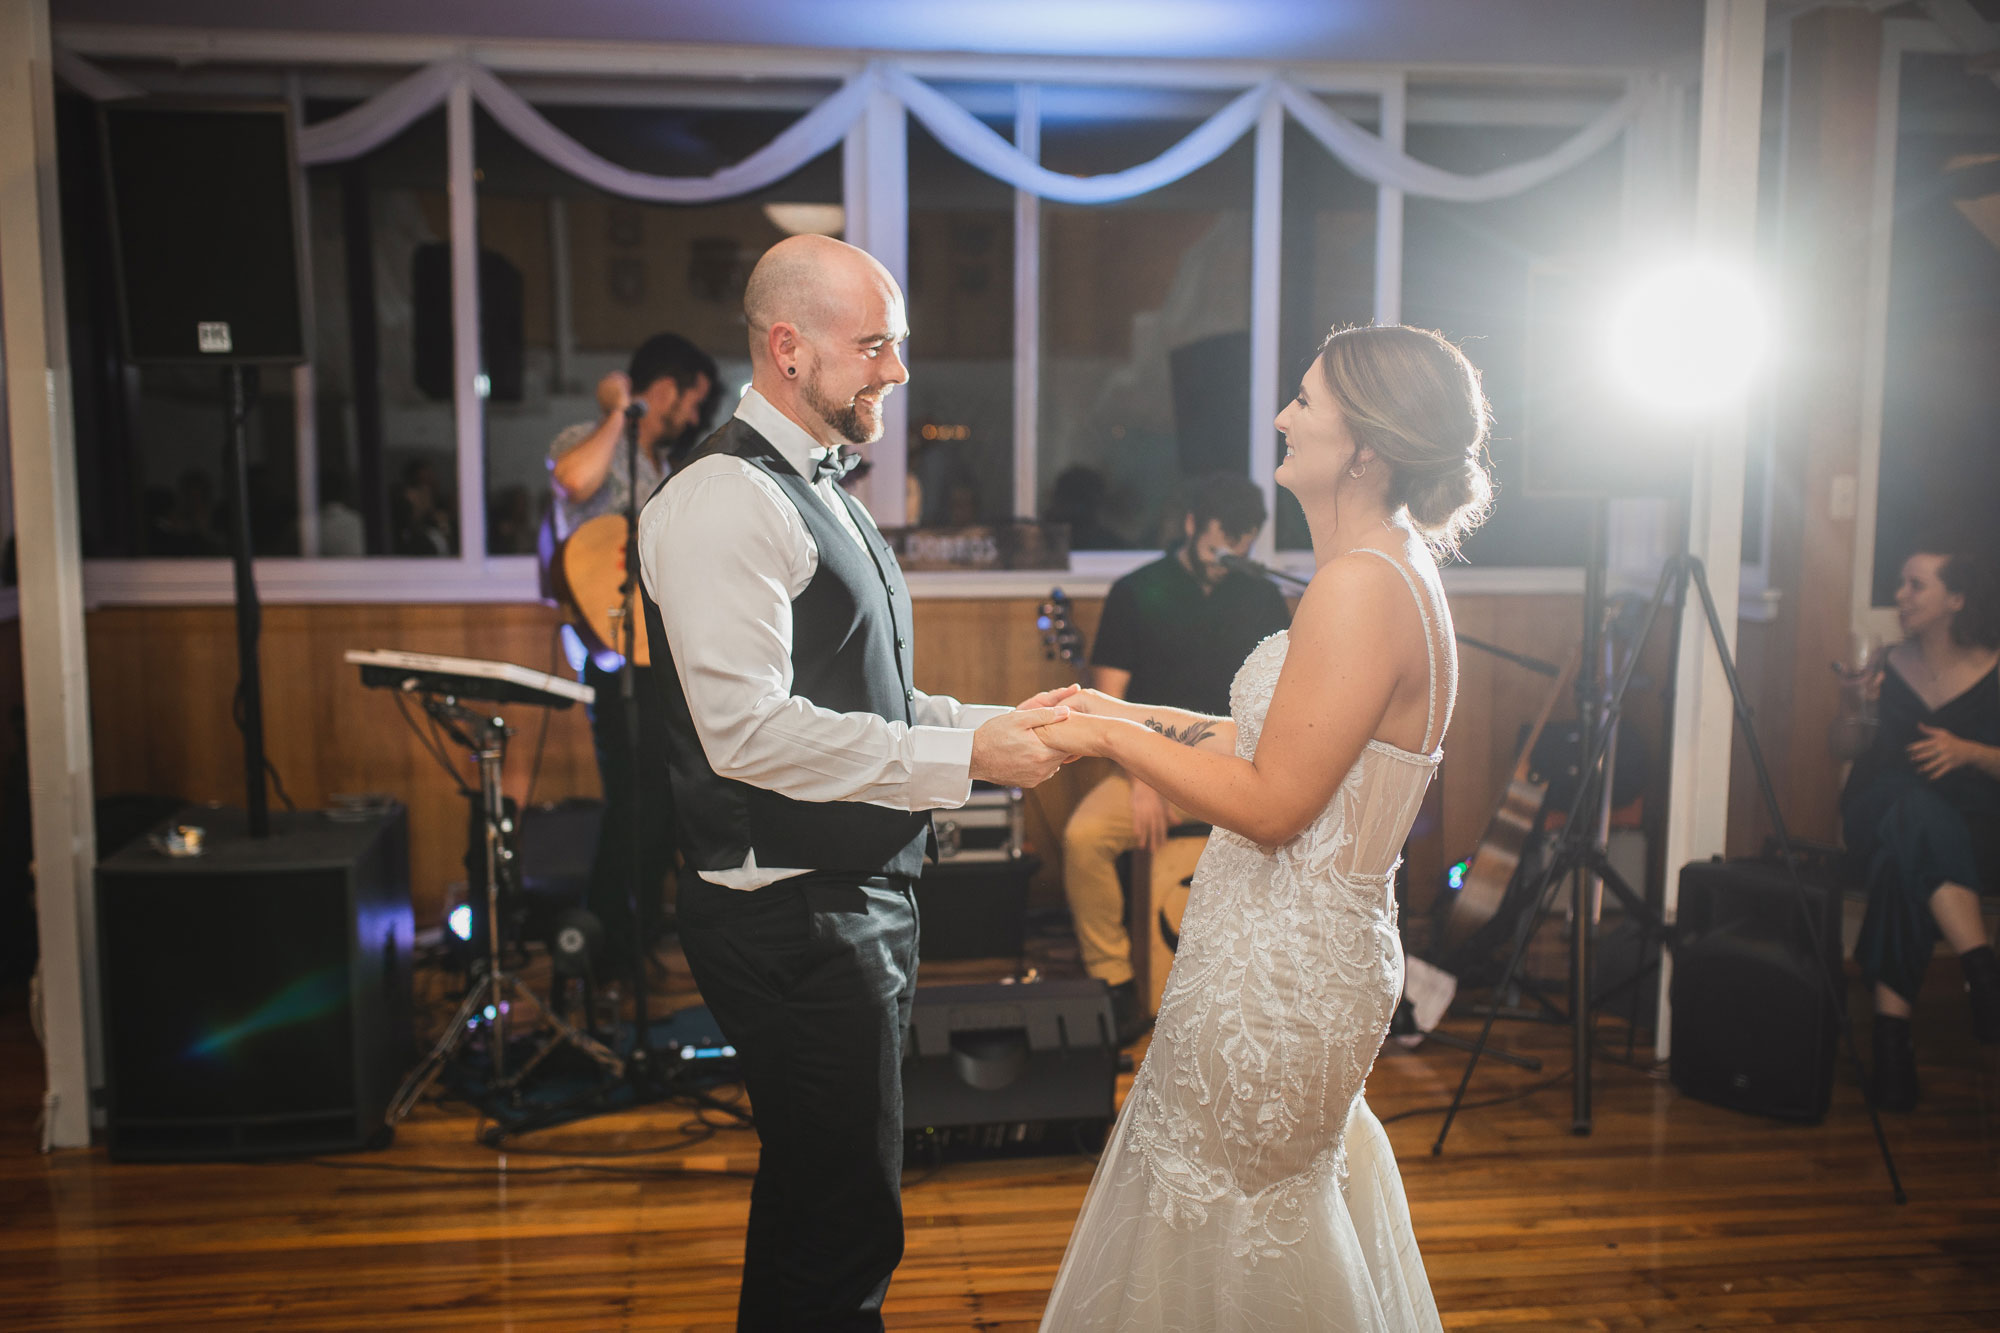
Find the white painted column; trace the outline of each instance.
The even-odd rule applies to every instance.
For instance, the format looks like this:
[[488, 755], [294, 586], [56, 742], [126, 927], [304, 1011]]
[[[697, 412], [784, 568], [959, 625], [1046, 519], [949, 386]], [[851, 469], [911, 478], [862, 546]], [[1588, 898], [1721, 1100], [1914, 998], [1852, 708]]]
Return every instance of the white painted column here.
[[[1400, 189], [1378, 186], [1374, 306], [1374, 319], [1377, 324], [1392, 325], [1402, 322], [1402, 302], [1405, 193]], [[1400, 152], [1405, 148], [1407, 121], [1407, 77], [1398, 70], [1380, 96], [1380, 136], [1386, 145]]]
[[[879, 260], [907, 293], [908, 258], [907, 117], [901, 102], [891, 93], [879, 87], [872, 92], [859, 127], [863, 161], [849, 166], [848, 183], [858, 180], [865, 205], [858, 227], [851, 211], [848, 220], [849, 239]], [[878, 525], [885, 528], [906, 526], [906, 478], [908, 407], [907, 392], [892, 392], [884, 401], [884, 437], [866, 450], [873, 467], [868, 478], [868, 506]], [[848, 140], [850, 158], [857, 137], [851, 133]]]
[[[1283, 216], [1283, 175], [1285, 116], [1282, 104], [1275, 97], [1266, 102], [1255, 129], [1253, 179], [1248, 417], [1248, 473], [1264, 494], [1266, 513], [1275, 514], [1276, 417], [1278, 402]], [[1268, 563], [1274, 556], [1276, 523], [1270, 520], [1261, 527], [1254, 546], [1255, 558]]]
[[452, 288], [454, 406], [461, 561], [481, 568], [486, 557], [484, 395], [480, 392], [481, 352], [479, 269], [473, 102], [469, 83], [462, 75], [453, 85], [448, 101], [448, 186]]
[[47, 0], [0, 0], [0, 338], [4, 338], [8, 440], [15, 503], [22, 649], [45, 1044], [44, 1148], [88, 1145], [91, 1125], [90, 1089], [101, 1083], [101, 1043], [97, 1037], [93, 781], [76, 473], [58, 202], [52, 59]]
[[[1031, 192], [1016, 190], [1014, 211], [1013, 328], [1014, 368], [1013, 394], [1014, 512], [1019, 519], [1034, 520], [1038, 514], [1039, 367], [1041, 326], [1040, 279], [1040, 197]], [[1016, 86], [1015, 147], [1031, 161], [1040, 160], [1041, 123], [1039, 85], [1024, 83]]]
[[[301, 271], [301, 314], [308, 359], [290, 370], [294, 399], [295, 465], [300, 555], [309, 558], [319, 555], [319, 466], [317, 449], [316, 388], [315, 363], [316, 349], [315, 287], [312, 277], [311, 217], [305, 169], [299, 162], [295, 137], [292, 152], [294, 206], [298, 233], [297, 255]], [[302, 80], [296, 72], [286, 74], [286, 89], [294, 136], [306, 125]]]
[[[1701, 92], [1694, 233], [1700, 252], [1725, 262], [1748, 265], [1754, 254], [1766, 16], [1765, 0], [1707, 0]], [[1665, 910], [1670, 921], [1676, 916], [1680, 867], [1722, 852], [1725, 847], [1733, 725], [1732, 700], [1704, 615], [1691, 591], [1682, 609], [1665, 841]], [[1696, 452], [1689, 516], [1689, 550], [1705, 564], [1728, 652], [1734, 654], [1739, 597], [1747, 405], [1738, 400], [1692, 431]], [[1665, 1058], [1671, 1042], [1671, 956], [1662, 960], [1657, 1052]]]

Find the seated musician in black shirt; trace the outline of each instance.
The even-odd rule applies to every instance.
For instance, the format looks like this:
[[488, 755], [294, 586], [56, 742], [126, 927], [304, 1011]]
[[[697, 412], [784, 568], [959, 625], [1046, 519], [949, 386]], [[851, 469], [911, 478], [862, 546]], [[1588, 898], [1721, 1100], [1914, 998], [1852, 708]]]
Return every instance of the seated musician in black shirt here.
[[[1107, 595], [1091, 656], [1091, 685], [1118, 698], [1217, 715], [1228, 714], [1230, 684], [1243, 661], [1261, 640], [1289, 625], [1289, 605], [1270, 580], [1224, 568], [1221, 555], [1245, 556], [1267, 516], [1262, 492], [1244, 477], [1220, 474], [1195, 480], [1184, 540], [1158, 559], [1117, 580]], [[1145, 999], [1137, 995], [1115, 862], [1123, 851], [1157, 847], [1180, 817], [1156, 791], [1118, 772], [1097, 785], [1079, 802], [1064, 831], [1064, 885], [1086, 969], [1111, 987], [1120, 1045], [1135, 1041], [1148, 1027]]]

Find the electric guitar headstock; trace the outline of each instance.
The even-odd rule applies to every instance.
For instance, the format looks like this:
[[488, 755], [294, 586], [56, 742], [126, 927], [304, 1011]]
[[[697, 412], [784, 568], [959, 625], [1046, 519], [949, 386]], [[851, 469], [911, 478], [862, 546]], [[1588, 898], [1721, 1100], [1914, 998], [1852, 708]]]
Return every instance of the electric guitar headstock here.
[[1038, 607], [1037, 626], [1042, 635], [1045, 660], [1059, 660], [1080, 673], [1084, 664], [1083, 637], [1072, 621], [1070, 600], [1060, 587], [1054, 587]]

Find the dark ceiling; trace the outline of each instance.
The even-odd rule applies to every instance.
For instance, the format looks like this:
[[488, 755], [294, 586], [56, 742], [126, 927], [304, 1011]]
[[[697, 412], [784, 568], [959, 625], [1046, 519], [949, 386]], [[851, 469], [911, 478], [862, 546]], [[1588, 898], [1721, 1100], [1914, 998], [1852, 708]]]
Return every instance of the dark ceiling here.
[[1686, 61], [1699, 53], [1703, 0], [560, 0], [50, 0], [55, 22], [540, 39], [621, 40], [989, 54], [1591, 66], [1653, 66]]

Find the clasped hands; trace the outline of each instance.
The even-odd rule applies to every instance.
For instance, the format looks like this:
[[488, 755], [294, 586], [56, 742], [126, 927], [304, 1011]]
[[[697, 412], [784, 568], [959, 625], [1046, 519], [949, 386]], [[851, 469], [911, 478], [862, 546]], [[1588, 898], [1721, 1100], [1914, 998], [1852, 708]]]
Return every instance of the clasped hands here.
[[1103, 715], [1111, 697], [1072, 684], [1037, 694], [1019, 704], [1014, 711], [983, 723], [974, 733], [971, 773], [974, 778], [1006, 785], [1033, 786], [1051, 777], [1062, 765], [1082, 756], [1103, 754], [1108, 726], [1125, 725]]

